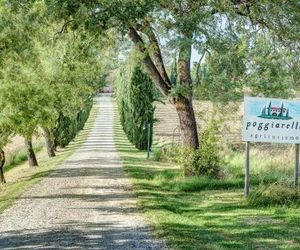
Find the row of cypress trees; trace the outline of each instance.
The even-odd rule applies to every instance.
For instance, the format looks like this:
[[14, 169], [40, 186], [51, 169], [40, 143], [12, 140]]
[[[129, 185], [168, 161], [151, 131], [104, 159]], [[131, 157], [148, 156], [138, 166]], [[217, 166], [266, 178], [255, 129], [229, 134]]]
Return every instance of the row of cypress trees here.
[[76, 116], [73, 118], [66, 116], [61, 113], [60, 114], [55, 127], [52, 131], [53, 137], [53, 146], [54, 148], [58, 147], [58, 146], [63, 148], [65, 147], [75, 138], [79, 131], [83, 129], [86, 122], [88, 118], [93, 105], [93, 100], [94, 99], [90, 98], [86, 100], [85, 105], [82, 109], [80, 109]]
[[150, 123], [150, 146], [152, 143], [152, 136], [154, 117], [154, 108], [153, 103], [157, 92], [152, 81], [149, 76], [145, 73], [143, 71], [141, 63], [137, 58], [131, 57], [120, 69], [116, 84], [116, 96], [120, 118], [123, 129], [131, 143], [138, 149], [143, 150], [147, 149], [148, 135], [147, 127]]

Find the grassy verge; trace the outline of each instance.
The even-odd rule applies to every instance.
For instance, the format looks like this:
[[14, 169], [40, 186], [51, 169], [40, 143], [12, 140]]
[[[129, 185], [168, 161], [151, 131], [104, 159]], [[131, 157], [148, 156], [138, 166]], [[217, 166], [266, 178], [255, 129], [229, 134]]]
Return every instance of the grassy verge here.
[[[19, 165], [27, 161], [27, 154], [25, 148], [22, 149], [17, 151], [17, 152], [12, 153], [11, 156], [10, 154], [6, 161], [4, 167], [5, 172], [6, 172]], [[35, 153], [37, 153], [43, 150], [44, 144], [43, 142], [39, 141], [35, 146], [34, 144], [34, 149]]]
[[246, 205], [243, 197], [242, 180], [233, 177], [229, 180], [213, 181], [207, 178], [198, 178], [186, 179], [182, 177], [177, 166], [168, 163], [146, 160], [146, 153], [136, 150], [127, 140], [116, 117], [115, 130], [115, 141], [122, 158], [124, 166], [132, 181], [139, 205], [146, 215], [155, 232], [158, 236], [166, 239], [168, 246], [174, 249], [300, 249], [300, 209], [296, 207], [278, 207], [272, 206], [265, 208], [251, 207]]
[[49, 159], [45, 148], [44, 148], [36, 154], [39, 162], [39, 167], [33, 168], [29, 168], [27, 162], [23, 162], [23, 163], [15, 167], [10, 169], [5, 173], [7, 184], [3, 185], [0, 185], [0, 213], [7, 208], [19, 197], [27, 190], [42, 179], [48, 175], [75, 151], [86, 139], [90, 130], [93, 125], [96, 115], [97, 110], [94, 106], [91, 112], [90, 118], [88, 120], [85, 127], [71, 143], [65, 148], [61, 149], [57, 152], [57, 156]]
[[[267, 179], [275, 181], [279, 179], [286, 178], [286, 179], [290, 178], [292, 181], [293, 177], [294, 153], [294, 148], [284, 149], [269, 149], [266, 147], [260, 147], [253, 144], [250, 152], [251, 170], [251, 176], [262, 181], [262, 178]], [[226, 171], [229, 176], [235, 178], [242, 177], [244, 176], [245, 150], [241, 151], [233, 151], [225, 156], [226, 167]]]

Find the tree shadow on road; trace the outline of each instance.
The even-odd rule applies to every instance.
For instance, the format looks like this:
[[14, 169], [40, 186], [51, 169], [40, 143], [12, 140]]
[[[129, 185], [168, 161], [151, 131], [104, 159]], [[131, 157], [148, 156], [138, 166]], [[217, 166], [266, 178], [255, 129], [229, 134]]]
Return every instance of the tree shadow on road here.
[[161, 242], [152, 240], [149, 243], [149, 230], [144, 227], [138, 227], [134, 228], [130, 227], [124, 227], [111, 223], [93, 223], [79, 224], [75, 221], [61, 225], [55, 230], [45, 228], [38, 230], [19, 230], [3, 232], [0, 238], [0, 249], [79, 249], [123, 249], [121, 250], [130, 249], [162, 249]]

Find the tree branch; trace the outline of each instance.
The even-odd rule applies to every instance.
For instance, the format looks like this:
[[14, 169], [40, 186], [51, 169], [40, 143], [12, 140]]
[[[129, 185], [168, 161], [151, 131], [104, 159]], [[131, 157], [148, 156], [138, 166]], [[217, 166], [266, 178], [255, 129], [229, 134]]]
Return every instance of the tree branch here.
[[170, 92], [171, 88], [169, 84], [164, 79], [155, 65], [148, 53], [143, 40], [136, 30], [132, 27], [130, 27], [129, 30], [129, 36], [132, 41], [135, 45], [135, 46], [143, 55], [143, 62], [146, 70], [148, 71], [149, 75], [160, 90], [163, 95], [167, 97]]
[[54, 41], [56, 41], [58, 36], [64, 33], [67, 33], [68, 31], [68, 25], [74, 20], [67, 20], [62, 26], [61, 30], [55, 33], [54, 36]]
[[201, 63], [203, 59], [206, 54], [207, 50], [204, 50], [204, 51], [202, 55], [199, 60], [199, 61], [197, 65], [196, 72], [196, 80], [197, 84], [200, 84], [200, 73]]
[[148, 37], [149, 41], [150, 49], [149, 53], [150, 53], [154, 61], [156, 66], [162, 77], [166, 83], [171, 86], [171, 82], [169, 77], [166, 71], [163, 60], [162, 55], [160, 48], [159, 43], [155, 34], [149, 22], [145, 21], [140, 27], [141, 31]]

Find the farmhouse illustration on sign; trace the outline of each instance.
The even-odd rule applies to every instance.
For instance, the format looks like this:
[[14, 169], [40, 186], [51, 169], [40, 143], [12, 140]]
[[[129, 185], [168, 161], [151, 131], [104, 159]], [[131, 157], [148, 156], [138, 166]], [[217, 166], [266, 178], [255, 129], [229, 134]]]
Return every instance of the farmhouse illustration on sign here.
[[278, 122], [282, 121], [282, 122], [291, 120], [292, 121], [296, 121], [300, 120], [300, 102], [295, 100], [274, 99], [272, 98], [269, 99], [265, 98], [259, 98], [247, 97], [246, 100], [247, 105], [244, 106], [245, 110], [244, 110], [247, 117], [252, 117], [252, 119], [258, 118], [262, 123], [264, 119], [266, 123], [267, 121], [272, 122], [271, 120], [277, 120]]
[[284, 106], [283, 102], [280, 107], [272, 106], [272, 102], [270, 100], [268, 107], [265, 106], [262, 110], [261, 115], [260, 115], [257, 117], [268, 119], [276, 119], [287, 120], [294, 119], [290, 116], [289, 115], [289, 109], [284, 107]]

